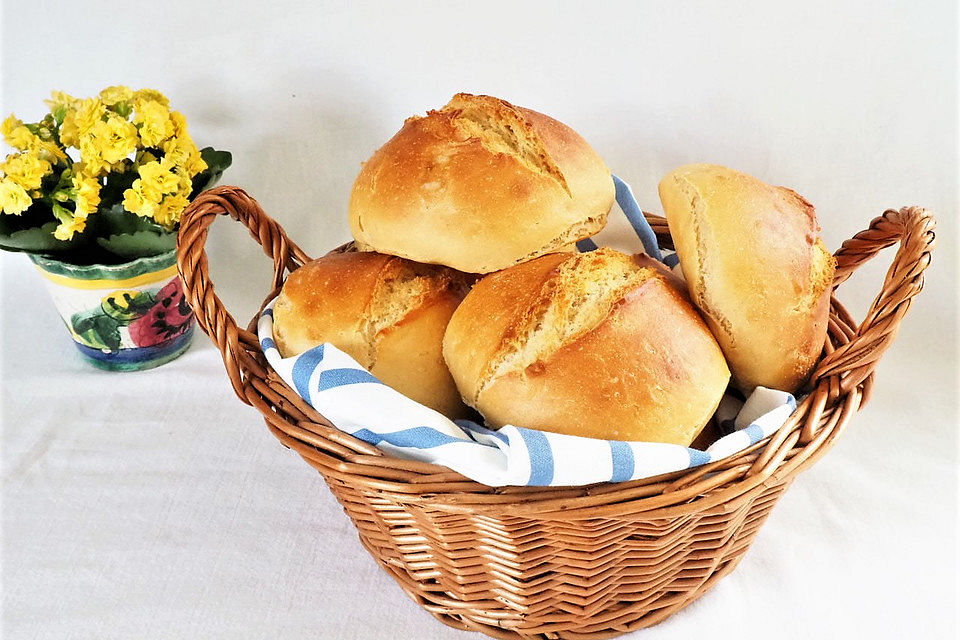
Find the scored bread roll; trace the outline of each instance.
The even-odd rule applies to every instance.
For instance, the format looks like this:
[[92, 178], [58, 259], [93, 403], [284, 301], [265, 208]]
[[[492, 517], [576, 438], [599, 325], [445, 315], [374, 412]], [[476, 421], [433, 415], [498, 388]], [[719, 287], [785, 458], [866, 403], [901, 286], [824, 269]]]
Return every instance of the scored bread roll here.
[[488, 273], [555, 250], [596, 233], [603, 227], [614, 200], [614, 187], [609, 169], [582, 137], [565, 125], [546, 116], [493, 97], [458, 94], [444, 107], [406, 120], [401, 130], [365, 163], [353, 186], [349, 207], [351, 230], [359, 245], [422, 262], [443, 264], [468, 273]]
[[703, 313], [723, 350], [738, 388], [749, 394], [757, 385], [793, 392], [803, 384], [819, 356], [826, 336], [830, 294], [836, 263], [818, 236], [819, 228], [813, 206], [797, 193], [787, 188], [768, 185], [749, 175], [716, 165], [696, 164], [678, 168], [666, 176], [659, 185], [659, 193], [691, 298]]
[[466, 292], [468, 283], [464, 275], [436, 265], [423, 265], [399, 258], [370, 252], [353, 252], [328, 255], [304, 265], [288, 276], [274, 308], [274, 339], [282, 356], [287, 357], [301, 353], [327, 341], [349, 355], [384, 383], [414, 400], [450, 417], [461, 417], [466, 409], [442, 358], [441, 345], [447, 322]]
[[609, 248], [582, 254], [550, 254], [485, 277], [473, 287], [451, 319], [444, 338], [443, 355], [465, 401], [479, 410], [492, 427], [508, 425], [603, 439], [662, 442], [689, 445], [712, 416], [726, 388], [730, 375], [719, 346], [685, 295], [645, 256], [631, 257]]

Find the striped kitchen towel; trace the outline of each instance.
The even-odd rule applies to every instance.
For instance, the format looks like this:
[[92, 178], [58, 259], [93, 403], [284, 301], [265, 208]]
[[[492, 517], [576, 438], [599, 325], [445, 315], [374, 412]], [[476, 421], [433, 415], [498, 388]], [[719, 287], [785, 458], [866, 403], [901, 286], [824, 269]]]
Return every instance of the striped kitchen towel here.
[[[632, 480], [692, 468], [733, 455], [778, 430], [797, 406], [793, 395], [760, 387], [743, 403], [729, 393], [720, 404], [716, 417], [724, 435], [704, 451], [673, 444], [600, 440], [541, 431], [508, 425], [494, 431], [468, 420], [451, 421], [439, 413], [412, 400], [380, 382], [348, 355], [327, 342], [294, 357], [282, 358], [273, 339], [273, 301], [264, 310], [258, 322], [258, 335], [267, 361], [280, 377], [334, 426], [395, 456], [443, 465], [485, 485], [571, 486]], [[650, 255], [662, 260], [655, 237], [627, 185], [615, 177], [617, 201]], [[583, 252], [596, 247], [589, 241], [578, 245]]]

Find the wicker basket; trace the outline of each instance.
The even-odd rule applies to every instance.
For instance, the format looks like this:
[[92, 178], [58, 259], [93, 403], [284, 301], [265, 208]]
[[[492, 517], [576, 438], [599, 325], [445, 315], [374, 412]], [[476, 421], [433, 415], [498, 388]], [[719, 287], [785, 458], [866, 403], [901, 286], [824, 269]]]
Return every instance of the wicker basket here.
[[[199, 324], [221, 350], [228, 376], [239, 398], [261, 411], [272, 433], [320, 473], [356, 526], [363, 546], [416, 602], [447, 625], [500, 638], [606, 638], [656, 624], [696, 599], [737, 565], [776, 502], [798, 473], [823, 455], [870, 396], [876, 364], [895, 337], [900, 322], [921, 288], [934, 242], [934, 220], [928, 211], [914, 207], [886, 211], [837, 251], [836, 287], [879, 251], [895, 243], [900, 245], [880, 292], [859, 327], [838, 300], [832, 297], [828, 336], [807, 396], [778, 433], [729, 458], [694, 469], [637, 481], [570, 488], [492, 487], [481, 485], [443, 467], [388, 457], [376, 448], [335, 429], [268, 368], [254, 331], [256, 316], [246, 330], [239, 328], [215, 294], [204, 250], [208, 227], [217, 215], [228, 215], [244, 224], [274, 262], [273, 279], [267, 302], [278, 293], [285, 276], [309, 259], [242, 189], [222, 186], [200, 196], [183, 215], [178, 240], [178, 266]], [[646, 214], [664, 248], [672, 246], [663, 218]]]

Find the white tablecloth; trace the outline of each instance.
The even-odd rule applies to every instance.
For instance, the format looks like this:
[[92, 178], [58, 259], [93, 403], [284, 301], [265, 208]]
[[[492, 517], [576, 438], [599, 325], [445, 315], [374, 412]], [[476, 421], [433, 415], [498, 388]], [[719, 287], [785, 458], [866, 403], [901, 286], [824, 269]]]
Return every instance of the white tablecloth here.
[[[94, 370], [79, 359], [34, 272], [23, 256], [3, 256], [3, 612], [4, 638], [75, 638], [464, 638], [419, 610], [363, 550], [348, 519], [315, 472], [271, 436], [257, 413], [234, 398], [218, 354], [202, 333], [181, 359], [152, 371], [121, 375]], [[930, 378], [930, 360], [900, 344], [881, 367], [876, 396], [829, 455], [796, 481], [773, 513], [739, 568], [704, 598], [656, 628], [655, 638], [690, 638], [710, 628], [710, 638], [775, 637], [910, 637], [918, 629], [943, 630], [950, 609], [955, 565], [949, 551], [955, 474], [945, 405], [928, 399], [947, 392], [945, 381]], [[891, 458], [888, 445], [899, 435], [904, 446]]]

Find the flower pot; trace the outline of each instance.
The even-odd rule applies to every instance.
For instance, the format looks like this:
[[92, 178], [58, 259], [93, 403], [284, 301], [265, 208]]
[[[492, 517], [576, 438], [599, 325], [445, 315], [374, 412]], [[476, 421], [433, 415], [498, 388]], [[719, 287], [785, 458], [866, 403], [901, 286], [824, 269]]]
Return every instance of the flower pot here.
[[142, 258], [118, 265], [76, 265], [45, 257], [30, 255], [32, 260], [44, 278], [58, 311], [81, 354], [97, 368], [116, 371], [127, 371], [149, 369], [170, 361], [186, 351], [192, 338], [194, 319], [192, 312], [184, 298], [180, 279], [177, 273], [175, 250], [157, 256]]

